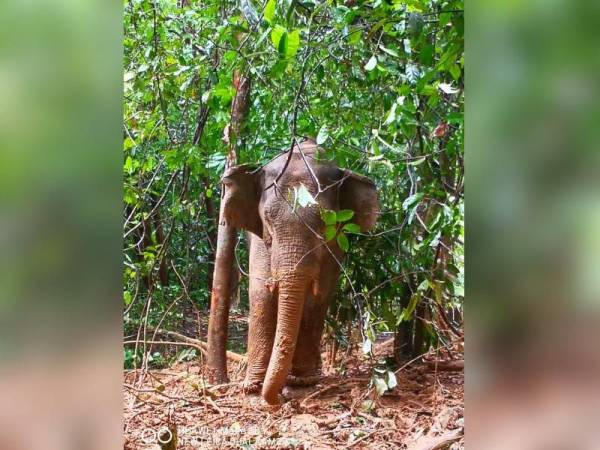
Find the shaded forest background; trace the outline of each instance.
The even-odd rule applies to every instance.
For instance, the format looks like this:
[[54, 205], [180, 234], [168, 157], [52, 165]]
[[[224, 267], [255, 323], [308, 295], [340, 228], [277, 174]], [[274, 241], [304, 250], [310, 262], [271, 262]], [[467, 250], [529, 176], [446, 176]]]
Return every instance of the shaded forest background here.
[[[339, 346], [360, 345], [367, 357], [381, 333], [394, 334], [396, 360], [408, 360], [462, 335], [464, 217], [463, 204], [464, 169], [463, 152], [464, 69], [463, 2], [431, 0], [249, 1], [132, 0], [125, 2], [124, 77], [124, 318], [126, 367], [163, 367], [176, 361], [201, 357], [196, 349], [152, 344], [158, 329], [175, 331], [205, 341], [214, 262], [221, 187], [219, 181], [233, 146], [239, 163], [263, 164], [289, 148], [293, 138], [314, 137], [325, 150], [328, 159], [373, 179], [379, 190], [382, 213], [374, 230], [368, 234], [348, 234], [349, 245], [338, 292], [328, 314], [325, 339]], [[233, 308], [243, 314], [247, 309], [247, 252], [244, 235], [240, 231], [236, 251], [236, 297]], [[229, 143], [232, 105], [241, 79], [251, 81], [245, 125]], [[232, 340], [230, 349], [244, 353], [244, 343]]]

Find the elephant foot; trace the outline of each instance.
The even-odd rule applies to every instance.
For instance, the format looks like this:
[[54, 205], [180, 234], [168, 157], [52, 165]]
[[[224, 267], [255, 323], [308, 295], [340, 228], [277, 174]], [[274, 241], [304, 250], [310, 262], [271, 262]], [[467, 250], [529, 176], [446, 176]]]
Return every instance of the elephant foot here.
[[245, 394], [256, 394], [261, 392], [262, 385], [262, 381], [261, 381], [244, 380], [241, 385], [242, 391]]
[[321, 379], [321, 375], [319, 374], [304, 376], [298, 376], [289, 374], [286, 380], [286, 384], [289, 386], [294, 386], [303, 387], [315, 385]]

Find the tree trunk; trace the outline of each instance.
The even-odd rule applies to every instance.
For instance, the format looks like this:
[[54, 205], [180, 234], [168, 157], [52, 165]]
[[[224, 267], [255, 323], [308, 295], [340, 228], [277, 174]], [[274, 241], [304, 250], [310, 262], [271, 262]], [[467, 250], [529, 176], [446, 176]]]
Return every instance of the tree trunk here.
[[[217, 244], [211, 296], [211, 305], [208, 332], [208, 341], [209, 349], [207, 357], [208, 375], [210, 383], [223, 383], [228, 381], [227, 372], [226, 346], [228, 334], [229, 310], [233, 293], [234, 284], [232, 278], [235, 261], [236, 229], [225, 224], [223, 206], [221, 201], [217, 239]], [[250, 77], [240, 75], [236, 70], [232, 81], [237, 91], [232, 104], [230, 125], [225, 129], [224, 139], [229, 145], [230, 150], [227, 160], [227, 167], [234, 165], [237, 161], [236, 147], [249, 109], [250, 87]], [[225, 191], [225, 186], [222, 186], [222, 199]]]

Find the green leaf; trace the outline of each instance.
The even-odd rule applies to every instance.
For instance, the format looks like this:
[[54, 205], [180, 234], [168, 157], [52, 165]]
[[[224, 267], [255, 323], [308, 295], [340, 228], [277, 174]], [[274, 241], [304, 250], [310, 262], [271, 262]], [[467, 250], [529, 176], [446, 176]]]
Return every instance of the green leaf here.
[[275, 48], [278, 49], [279, 47], [280, 41], [283, 35], [286, 33], [286, 29], [280, 25], [276, 25], [273, 29], [271, 33], [271, 40]]
[[455, 80], [459, 80], [461, 76], [461, 71], [460, 67], [456, 64], [454, 64], [450, 66], [449, 71], [452, 76]]
[[345, 252], [347, 252], [349, 248], [349, 242], [345, 234], [340, 232], [337, 236], [337, 242], [340, 248]]
[[131, 292], [127, 291], [125, 291], [124, 294], [124, 302], [127, 307], [132, 301], [132, 297]]
[[342, 230], [352, 233], [359, 233], [362, 231], [361, 230], [360, 226], [354, 223], [348, 223], [343, 226]]
[[433, 60], [434, 49], [433, 45], [430, 44], [422, 48], [419, 55], [419, 60], [422, 64], [426, 66], [430, 66], [432, 64]]
[[318, 145], [322, 145], [329, 137], [327, 125], [323, 125], [320, 129], [317, 136], [316, 141]]
[[375, 55], [373, 55], [366, 64], [365, 63], [364, 69], [368, 71], [371, 71], [376, 67], [377, 63], [377, 59]]
[[337, 220], [335, 211], [323, 209], [322, 211], [321, 209], [321, 216], [326, 226], [335, 225], [337, 221]]
[[276, 8], [276, 4], [277, 4], [276, 0], [269, 0], [266, 5], [264, 11], [263, 17], [270, 23], [271, 23], [275, 15]]
[[422, 164], [426, 159], [426, 157], [424, 155], [423, 157], [416, 159], [412, 161], [407, 162], [407, 165], [414, 166], [416, 166]]
[[399, 55], [397, 51], [383, 46], [383, 45], [380, 44], [379, 47], [383, 51], [388, 54], [395, 57], [398, 57]]
[[289, 33], [287, 35], [284, 51], [286, 58], [291, 58], [295, 56], [298, 51], [300, 43], [300, 31], [296, 29]]
[[135, 146], [135, 142], [129, 137], [127, 137], [124, 141], [124, 149], [127, 150]]
[[357, 45], [362, 39], [362, 30], [359, 28], [353, 28], [349, 33], [348, 39], [349, 43], [353, 45]]
[[396, 110], [398, 105], [395, 101], [391, 108], [387, 118], [386, 119], [384, 123], [384, 125], [388, 125], [394, 122], [396, 118]]
[[285, 56], [286, 54], [288, 35], [287, 31], [285, 32], [284, 32], [279, 41], [277, 48], [280, 55], [281, 56]]
[[423, 292], [427, 290], [429, 288], [430, 284], [428, 279], [424, 279], [419, 285], [417, 288], [417, 292]]
[[345, 209], [347, 210], [341, 210], [336, 213], [337, 217], [337, 222], [344, 222], [350, 220], [354, 215], [354, 211]]
[[132, 174], [134, 169], [134, 165], [133, 160], [131, 157], [132, 156], [127, 156], [124, 166], [125, 171], [129, 174]]
[[398, 318], [397, 322], [398, 326], [402, 321], [409, 321], [412, 317], [414, 311], [421, 298], [421, 294], [416, 293], [411, 296], [409, 304], [406, 308], [404, 308], [402, 312]]
[[298, 203], [301, 207], [305, 207], [312, 204], [317, 204], [313, 197], [305, 186], [301, 183], [299, 188], [297, 188], [296, 193], [296, 198]]
[[425, 193], [419, 192], [421, 193], [416, 193], [406, 198], [402, 204], [402, 207], [405, 211], [413, 205], [420, 201], [423, 197]]
[[336, 228], [333, 226], [327, 226], [325, 230], [324, 237], [326, 242], [328, 242], [332, 240], [335, 236], [337, 232]]

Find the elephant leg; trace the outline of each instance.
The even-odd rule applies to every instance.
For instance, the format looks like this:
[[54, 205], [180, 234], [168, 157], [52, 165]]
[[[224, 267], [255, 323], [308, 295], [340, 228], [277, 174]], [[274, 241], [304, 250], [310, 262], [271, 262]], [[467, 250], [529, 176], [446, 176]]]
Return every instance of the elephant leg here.
[[299, 336], [294, 355], [292, 369], [287, 381], [288, 385], [304, 386], [315, 384], [321, 376], [321, 339], [328, 307], [335, 291], [339, 274], [339, 269], [336, 262], [331, 257], [326, 257], [320, 275], [317, 293], [309, 293], [304, 309]]
[[320, 348], [321, 338], [324, 326], [324, 322], [329, 303], [311, 295], [307, 300], [304, 307], [304, 311], [300, 328], [299, 336], [294, 354], [291, 373], [287, 381], [287, 385], [303, 386], [315, 384], [321, 376], [321, 355]]
[[248, 363], [244, 385], [245, 392], [254, 392], [259, 391], [265, 376], [269, 362], [275, 334], [277, 311], [277, 302], [274, 296], [264, 282], [271, 276], [270, 263], [270, 255], [262, 240], [254, 235], [248, 234], [250, 242], [249, 285], [249, 298], [250, 308], [248, 338]]

